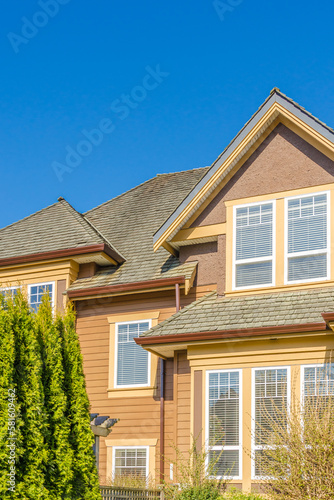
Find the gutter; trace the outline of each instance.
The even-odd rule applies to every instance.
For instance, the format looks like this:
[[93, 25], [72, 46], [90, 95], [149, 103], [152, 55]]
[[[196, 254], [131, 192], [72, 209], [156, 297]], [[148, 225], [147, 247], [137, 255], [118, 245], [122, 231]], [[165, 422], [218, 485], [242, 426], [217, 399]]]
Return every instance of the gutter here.
[[119, 285], [112, 285], [100, 287], [95, 287], [83, 289], [73, 290], [68, 290], [67, 294], [70, 299], [73, 299], [98, 295], [105, 295], [123, 292], [142, 290], [147, 290], [159, 287], [164, 287], [177, 285], [184, 284], [186, 280], [184, 276], [178, 276], [180, 277], [158, 279], [154, 280], [150, 280]]
[[23, 264], [40, 261], [68, 257], [77, 255], [81, 255], [98, 252], [103, 252], [110, 257], [117, 263], [121, 263], [126, 260], [118, 254], [106, 244], [102, 242], [102, 244], [91, 245], [82, 247], [77, 247], [60, 250], [38, 253], [15, 257], [0, 259], [0, 266], [6, 266], [10, 265]]
[[242, 329], [226, 330], [208, 331], [192, 333], [187, 333], [141, 337], [135, 339], [136, 343], [143, 346], [149, 345], [190, 342], [192, 341], [213, 340], [231, 338], [241, 338], [274, 334], [302, 333], [304, 332], [327, 331], [327, 326], [326, 322], [315, 323], [317, 322], [300, 325], [290, 325]]

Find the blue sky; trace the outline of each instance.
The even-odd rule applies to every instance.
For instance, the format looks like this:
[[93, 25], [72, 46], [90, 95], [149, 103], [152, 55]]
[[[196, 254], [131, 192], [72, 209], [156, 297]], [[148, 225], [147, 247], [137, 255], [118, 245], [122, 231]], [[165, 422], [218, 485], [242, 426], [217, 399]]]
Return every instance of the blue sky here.
[[172, 172], [210, 165], [276, 86], [333, 128], [334, 123], [333, 2], [242, 0], [179, 2], [88, 0], [17, 0], [3, 4], [0, 19], [1, 89], [0, 156], [2, 210], [0, 214], [0, 228], [55, 202], [62, 195], [79, 211], [85, 211], [160, 173]]

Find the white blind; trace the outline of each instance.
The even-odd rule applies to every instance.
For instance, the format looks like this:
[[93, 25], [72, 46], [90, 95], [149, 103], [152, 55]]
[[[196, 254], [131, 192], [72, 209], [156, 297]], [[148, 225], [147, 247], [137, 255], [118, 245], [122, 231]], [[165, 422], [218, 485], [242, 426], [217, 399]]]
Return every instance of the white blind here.
[[312, 367], [304, 367], [304, 401], [309, 399], [310, 401], [319, 396], [334, 396], [334, 364], [329, 364], [324, 366]]
[[146, 477], [147, 473], [147, 448], [123, 448], [121, 449], [116, 449], [115, 453], [114, 476], [135, 475]]
[[149, 383], [148, 378], [148, 352], [146, 351], [135, 343], [134, 338], [139, 337], [141, 333], [142, 333], [149, 329], [149, 322], [137, 322], [139, 323], [117, 324], [117, 386], [138, 385], [146, 385]]
[[317, 195], [288, 200], [288, 281], [296, 281], [326, 278], [327, 274], [327, 247], [328, 241], [327, 216], [328, 205], [326, 193]]
[[273, 265], [272, 261], [273, 251], [273, 203], [236, 208], [236, 233], [235, 256], [236, 265], [235, 274], [235, 283], [236, 287], [246, 287], [269, 284], [272, 284], [272, 271]]
[[240, 391], [239, 372], [232, 371], [230, 372], [217, 372], [209, 374], [209, 443], [212, 448], [209, 455], [210, 462], [218, 460], [216, 466], [216, 476], [239, 476], [240, 450], [240, 437], [239, 433], [240, 415]]
[[272, 421], [279, 421], [286, 426], [287, 404], [287, 369], [282, 368], [274, 369], [259, 369], [255, 370], [255, 433], [254, 440], [255, 448], [254, 452], [255, 458], [255, 476], [261, 476], [265, 473], [262, 467], [261, 460], [267, 446], [272, 444]]

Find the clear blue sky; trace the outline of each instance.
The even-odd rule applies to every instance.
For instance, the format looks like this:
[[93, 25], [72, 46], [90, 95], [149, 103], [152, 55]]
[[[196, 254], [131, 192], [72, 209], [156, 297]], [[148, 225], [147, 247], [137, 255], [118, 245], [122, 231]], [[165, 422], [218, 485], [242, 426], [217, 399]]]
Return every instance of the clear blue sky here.
[[[0, 82], [1, 98], [0, 141], [1, 199], [0, 228], [55, 202], [62, 195], [79, 211], [85, 211], [158, 174], [210, 165], [265, 99], [275, 85], [330, 126], [334, 126], [334, 57], [333, 0], [307, 1], [222, 0], [218, 10], [211, 1], [177, 2], [96, 0], [53, 0], [48, 1], [17, 0], [3, 3], [0, 19], [0, 47], [2, 70]], [[104, 132], [92, 138], [99, 144], [92, 146], [79, 142], [85, 139], [82, 130], [90, 131], [101, 125]], [[66, 162], [67, 146], [87, 155]], [[53, 162], [62, 163], [68, 169], [57, 177]], [[163, 76], [149, 76], [158, 67]], [[43, 1], [49, 13], [41, 14]]]

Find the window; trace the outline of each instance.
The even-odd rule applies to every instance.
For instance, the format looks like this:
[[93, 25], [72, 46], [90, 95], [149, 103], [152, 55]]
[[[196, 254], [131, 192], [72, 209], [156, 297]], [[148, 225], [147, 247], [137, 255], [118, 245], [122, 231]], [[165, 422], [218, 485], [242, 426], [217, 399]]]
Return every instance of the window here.
[[233, 268], [234, 276], [233, 280], [235, 289], [268, 286], [274, 283], [274, 217], [274, 202], [267, 202], [265, 203], [235, 207], [234, 212], [234, 226], [235, 230], [234, 239], [234, 264]]
[[134, 339], [151, 327], [151, 320], [147, 321], [120, 323], [116, 324], [116, 338], [115, 361], [115, 387], [121, 387], [149, 386], [150, 382], [150, 354], [135, 343]]
[[118, 476], [130, 475], [132, 476], [136, 475], [144, 478], [148, 477], [149, 472], [148, 468], [149, 460], [149, 446], [143, 447], [113, 447], [113, 477]]
[[271, 439], [272, 429], [271, 424], [271, 420], [280, 419], [286, 419], [288, 408], [288, 399], [290, 383], [288, 368], [267, 368], [253, 369], [253, 430], [253, 477], [256, 478], [263, 476], [263, 471], [261, 465], [261, 458], [265, 453], [266, 448], [272, 444]]
[[309, 402], [312, 404], [318, 396], [326, 397], [330, 397], [334, 396], [334, 364], [330, 363], [326, 365], [318, 365], [304, 366], [302, 373], [302, 389], [303, 399], [305, 406]]
[[43, 284], [29, 285], [28, 290], [29, 299], [29, 303], [31, 307], [34, 311], [37, 311], [42, 301], [43, 294], [49, 294], [52, 305], [54, 300], [54, 283], [41, 283]]
[[15, 295], [16, 296], [18, 289], [18, 287], [7, 287], [9, 288], [4, 288], [0, 290], [0, 294], [5, 298], [5, 300], [8, 298], [14, 299]]
[[328, 210], [329, 202], [329, 193], [321, 193], [314, 195], [286, 199], [287, 225], [286, 252], [287, 256], [286, 273], [286, 282], [290, 283], [321, 280], [329, 278], [329, 214]]
[[214, 466], [217, 468], [216, 473], [217, 477], [232, 477], [236, 479], [241, 479], [241, 456], [242, 448], [241, 443], [242, 439], [241, 434], [241, 370], [208, 372], [207, 377], [208, 377], [207, 392], [208, 396], [207, 411], [207, 421], [208, 429], [207, 436], [210, 449], [209, 456], [209, 461], [217, 462]]

